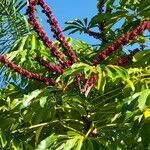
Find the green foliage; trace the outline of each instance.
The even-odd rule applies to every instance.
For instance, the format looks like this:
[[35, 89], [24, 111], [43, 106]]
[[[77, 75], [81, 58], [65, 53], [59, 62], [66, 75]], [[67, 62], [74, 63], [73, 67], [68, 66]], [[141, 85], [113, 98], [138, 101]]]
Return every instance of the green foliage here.
[[[0, 54], [5, 54], [12, 49], [13, 46], [16, 41], [17, 40], [23, 36], [27, 34], [31, 31], [31, 26], [30, 28], [26, 18], [24, 14], [23, 16], [21, 13], [26, 6], [26, 0], [1, 0], [0, 3]], [[6, 87], [8, 83], [11, 79], [10, 77], [8, 78], [6, 78], [5, 74], [6, 68], [4, 67], [2, 68], [0, 68], [0, 79], [1, 77], [0, 87]]]
[[72, 21], [67, 21], [66, 24], [68, 25], [64, 30], [64, 31], [71, 30], [73, 30], [68, 34], [74, 34], [72, 33], [79, 32], [81, 35], [81, 33], [87, 31], [85, 30], [90, 29], [97, 26], [98, 25], [94, 25], [91, 21], [89, 23], [87, 18], [86, 17], [85, 20], [84, 18], [82, 22], [80, 19], [76, 19]]
[[[1, 90], [0, 109], [1, 113], [0, 118], [1, 122], [0, 126], [1, 130], [1, 147], [6, 148], [10, 148], [21, 147], [21, 149], [26, 149], [30, 147], [30, 149], [51, 149], [86, 149], [86, 148], [93, 149], [99, 148], [106, 149], [111, 149], [117, 147], [121, 149], [127, 149], [135, 147], [139, 148], [147, 145], [143, 134], [147, 134], [145, 124], [149, 119], [149, 98], [150, 94], [149, 89], [149, 80], [146, 80], [139, 85], [142, 87], [136, 86], [136, 82], [140, 82], [137, 76], [138, 72], [143, 72], [142, 75], [144, 75], [144, 70], [147, 70], [146, 75], [149, 71], [149, 68], [141, 69], [133, 68], [128, 71], [123, 68], [111, 65], [107, 66], [100, 72], [99, 69], [94, 68], [85, 64], [75, 64], [60, 77], [63, 79], [74, 76], [79, 70], [84, 72], [85, 76], [88, 76], [89, 70], [100, 73], [104, 72], [105, 76], [101, 76], [102, 79], [98, 81], [99, 88], [96, 89], [89, 93], [88, 97], [86, 98], [76, 90], [72, 83], [70, 84], [68, 90], [62, 91], [64, 89], [51, 87], [41, 88], [31, 91], [28, 93], [24, 93], [12, 85], [6, 90]], [[135, 87], [132, 91], [131, 84], [128, 84], [127, 80], [130, 80]], [[100, 81], [106, 80], [104, 86]], [[16, 142], [17, 138], [22, 140]], [[62, 86], [62, 79], [60, 84]], [[143, 140], [139, 140], [141, 137]]]
[[19, 38], [26, 34], [30, 31], [30, 28], [28, 24], [27, 20], [24, 15], [23, 16], [20, 12], [26, 5], [26, 1], [24, 0], [9, 0], [11, 1], [5, 0], [1, 0], [0, 3], [0, 53], [3, 54], [5, 53], [12, 48], [14, 42]]
[[[20, 16], [22, 19], [16, 21], [18, 33], [17, 35], [12, 24], [8, 24], [15, 36], [15, 44], [11, 45], [11, 50], [7, 55], [8, 58], [21, 67], [44, 76], [54, 78], [57, 82], [56, 86], [46, 86], [38, 82], [21, 77], [18, 73], [6, 69], [6, 78], [10, 77], [17, 82], [20, 78], [21, 84], [28, 83], [27, 89], [22, 89], [18, 86], [10, 82], [9, 86], [5, 89], [0, 89], [0, 149], [25, 150], [89, 150], [145, 150], [150, 148], [150, 65], [150, 52], [149, 48], [145, 48], [145, 50], [137, 52], [125, 67], [115, 66], [114, 64], [118, 58], [126, 54], [120, 50], [111, 56], [101, 64], [93, 67], [92, 61], [96, 54], [104, 47], [111, 44], [116, 38], [136, 27], [142, 20], [149, 20], [149, 0], [138, 0], [134, 1], [130, 0], [119, 0], [116, 6], [116, 1], [109, 0], [104, 4], [104, 9], [112, 8], [112, 12], [100, 13], [96, 15], [89, 21], [86, 19], [81, 20], [77, 19], [67, 23], [70, 25], [63, 30], [72, 30], [70, 34], [79, 31], [80, 33], [96, 28], [99, 30], [99, 22], [105, 22], [105, 29], [98, 33], [103, 33], [107, 40], [106, 44], [100, 37], [101, 45], [96, 48], [80, 40], [75, 40], [71, 38], [67, 38], [77, 55], [78, 59], [78, 63], [73, 64], [72, 66], [65, 70], [63, 74], [59, 75], [52, 72], [48, 72], [45, 68], [35, 61], [35, 56], [41, 56], [43, 59], [52, 63], [56, 63], [56, 59], [42, 41], [38, 38], [36, 34], [31, 33], [26, 35], [20, 33], [26, 33], [28, 25], [25, 25], [26, 20], [17, 13], [24, 7], [23, 1], [9, 1], [9, 2], [9, 13], [15, 11], [12, 15]], [[81, 73], [81, 88], [84, 88], [88, 79], [94, 75], [97, 75], [97, 81], [92, 90], [85, 93], [78, 89], [76, 82], [76, 77]], [[123, 25], [114, 31], [114, 26], [120, 19], [124, 19]], [[143, 42], [149, 41], [146, 37], [140, 38], [136, 41], [141, 45], [146, 44]], [[63, 51], [63, 47], [61, 47], [59, 42], [55, 40], [54, 44], [59, 47], [59, 51]], [[0, 9], [1, 13], [1, 18], [8, 16], [4, 10]], [[8, 1], [2, 0], [0, 4], [7, 4]], [[7, 34], [3, 32], [2, 38]], [[10, 21], [6, 19], [5, 22]]]

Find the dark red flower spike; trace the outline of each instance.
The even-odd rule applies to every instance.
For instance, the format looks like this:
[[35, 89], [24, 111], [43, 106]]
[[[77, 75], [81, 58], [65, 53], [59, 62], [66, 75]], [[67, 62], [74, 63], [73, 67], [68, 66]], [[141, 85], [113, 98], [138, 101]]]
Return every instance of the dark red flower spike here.
[[113, 43], [109, 46], [105, 48], [102, 52], [100, 52], [94, 60], [93, 63], [93, 65], [96, 65], [100, 63], [104, 60], [110, 55], [117, 51], [117, 49], [121, 48], [125, 45], [131, 40], [134, 40], [138, 38], [136, 37], [140, 34], [143, 34], [145, 30], [150, 28], [150, 21], [146, 21], [144, 22], [135, 29], [128, 33], [124, 36], [120, 38]]
[[39, 3], [39, 4], [43, 9], [43, 13], [45, 13], [48, 18], [48, 23], [49, 23], [51, 27], [51, 31], [55, 34], [54, 35], [56, 38], [61, 44], [66, 51], [68, 53], [66, 53], [69, 57], [72, 63], [72, 64], [77, 62], [77, 58], [74, 51], [73, 50], [71, 46], [67, 41], [60, 27], [59, 26], [58, 22], [54, 16], [52, 11], [50, 7], [47, 5], [46, 4], [44, 1], [45, 0], [40, 0]]
[[[94, 59], [93, 64], [94, 65], [96, 65], [100, 63], [104, 60], [109, 56], [117, 51], [117, 49], [121, 48], [125, 45], [131, 40], [133, 40], [137, 39], [137, 38], [139, 34], [143, 34], [145, 30], [150, 28], [150, 21], [146, 21], [144, 22], [135, 29], [128, 33], [124, 36], [120, 38], [115, 42], [110, 45], [111, 46], [106, 47], [103, 51], [99, 53], [97, 57]], [[132, 57], [134, 54], [134, 52], [132, 52], [129, 56], [120, 58], [115, 64], [116, 65], [122, 66], [123, 65], [126, 63], [127, 63], [128, 59]], [[91, 76], [87, 81], [85, 85], [85, 87], [87, 90], [89, 86], [90, 87], [89, 81], [92, 82], [93, 82], [93, 87], [96, 82], [91, 78], [94, 78], [94, 76]], [[95, 79], [97, 80], [96, 77]], [[136, 50], [135, 52], [137, 52]]]
[[136, 53], [139, 52], [139, 49], [134, 49], [129, 55], [125, 56], [122, 57], [117, 60], [118, 61], [114, 63], [114, 65], [121, 66], [123, 66], [130, 61], [131, 61], [131, 60]]
[[34, 59], [38, 62], [40, 62], [38, 63], [51, 71], [61, 74], [64, 72], [63, 68], [58, 65], [51, 64], [51, 63], [42, 59], [42, 58], [38, 56]]
[[66, 61], [62, 54], [49, 38], [46, 34], [42, 27], [37, 20], [35, 14], [35, 6], [37, 5], [41, 5], [45, 8], [47, 12], [51, 13], [49, 9], [47, 8], [47, 4], [45, 7], [45, 3], [43, 1], [37, 0], [32, 0], [32, 1], [30, 0], [29, 3], [29, 4], [28, 8], [27, 13], [29, 17], [29, 22], [33, 27], [34, 29], [42, 40], [44, 41], [47, 46], [48, 47], [50, 48], [52, 52], [64, 67], [67, 67], [65, 68], [69, 67], [69, 65], [68, 61]]
[[4, 63], [5, 65], [14, 71], [17, 72], [22, 75], [30, 79], [32, 79], [42, 82], [47, 85], [51, 85], [54, 86], [56, 82], [53, 80], [52, 79], [41, 76], [35, 73], [30, 72], [18, 66], [9, 60], [4, 56], [0, 55], [0, 62]]
[[[72, 64], [77, 62], [77, 59], [75, 54], [71, 47], [64, 36], [61, 29], [59, 27], [58, 22], [54, 17], [50, 8], [44, 1], [45, 0], [29, 0], [29, 4], [28, 8], [27, 13], [29, 16], [29, 21], [30, 23], [41, 38], [50, 49], [62, 65], [66, 68], [70, 67]], [[104, 60], [110, 55], [116, 52], [117, 49], [121, 48], [125, 45], [131, 40], [137, 39], [138, 34], [143, 34], [145, 30], [150, 28], [150, 21], [146, 21], [143, 23], [135, 29], [125, 35], [117, 40], [109, 46], [105, 48], [102, 52], [98, 54], [97, 58], [93, 61], [93, 65], [96, 65]], [[68, 56], [69, 56], [70, 60], [66, 60], [62, 54], [49, 38], [46, 34], [45, 32], [38, 22], [35, 16], [35, 7], [36, 5], [40, 5], [43, 9], [43, 11], [46, 15], [48, 17], [48, 21], [51, 27], [52, 33], [53, 31], [56, 38], [61, 44], [66, 51]], [[12, 62], [7, 59], [7, 57], [0, 55], [0, 62], [4, 63], [5, 65], [14, 71], [19, 73], [24, 76], [31, 79], [37, 80], [46, 84], [47, 85], [53, 85], [53, 87], [56, 83], [56, 81], [39, 75], [40, 74], [33, 73], [26, 70], [18, 66]], [[38, 56], [35, 60], [39, 62], [42, 66], [44, 66], [54, 72], [59, 73], [63, 73], [64, 69], [59, 65], [54, 65], [46, 61], [39, 57]], [[86, 97], [93, 86], [94, 86], [97, 80], [97, 75], [93, 74], [90, 78], [86, 80], [86, 84], [82, 90], [80, 86], [80, 91], [85, 94]], [[132, 53], [125, 58], [125, 57], [120, 58], [115, 64], [118, 65], [122, 65], [128, 61], [128, 59], [131, 59], [132, 57], [137, 51], [133, 51]], [[77, 77], [78, 85], [80, 85], [80, 84], [82, 74], [78, 74]]]

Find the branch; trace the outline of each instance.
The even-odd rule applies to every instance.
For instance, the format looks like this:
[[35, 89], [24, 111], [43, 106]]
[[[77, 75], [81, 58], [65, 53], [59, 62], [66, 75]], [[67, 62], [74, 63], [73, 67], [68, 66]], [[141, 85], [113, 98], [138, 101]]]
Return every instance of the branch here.
[[[14, 130], [14, 131], [11, 132], [13, 133], [22, 132], [33, 129], [46, 126], [54, 123], [57, 124], [55, 123], [60, 123], [60, 121], [61, 120], [53, 120], [51, 121], [42, 123], [33, 125], [28, 127], [23, 128]], [[83, 122], [78, 120], [70, 119], [62, 119], [61, 121], [64, 122], [72, 121], [76, 123], [80, 123], [78, 124], [83, 125]]]
[[94, 128], [94, 124], [92, 123], [90, 128], [87, 133], [86, 132], [85, 138], [87, 138], [91, 132], [92, 132]]
[[[99, 25], [99, 29], [101, 33], [101, 38], [103, 43], [107, 43], [107, 39], [105, 33], [104, 35], [105, 25], [105, 20], [104, 20], [100, 22]], [[97, 6], [98, 10], [98, 14], [100, 14], [104, 11], [103, 8], [106, 1], [107, 0], [99, 0]], [[107, 12], [106, 11], [106, 13], [107, 13]]]
[[105, 26], [105, 20], [103, 20], [103, 21], [99, 23], [99, 29], [101, 33], [101, 38], [103, 43], [107, 43], [108, 41], [106, 37], [106, 34], [104, 33], [105, 29], [106, 24]]
[[71, 127], [66, 125], [60, 120], [59, 123], [65, 128], [75, 132], [76, 133], [81, 134], [79, 135], [83, 135], [83, 133]]
[[88, 29], [84, 28], [83, 31], [84, 29], [84, 33], [86, 33], [90, 36], [92, 36], [97, 39], [98, 39], [102, 38], [102, 34], [95, 32], [92, 31]]
[[98, 5], [97, 3], [98, 12], [101, 13], [103, 12], [103, 8], [106, 1], [107, 0], [99, 0]]
[[35, 73], [30, 72], [18, 66], [12, 62], [7, 59], [7, 57], [0, 55], [0, 62], [4, 64], [11, 69], [16, 72], [17, 72], [22, 75], [30, 79], [32, 79], [42, 82], [47, 85], [55, 85], [56, 82], [53, 80], [49, 78], [46, 78]]

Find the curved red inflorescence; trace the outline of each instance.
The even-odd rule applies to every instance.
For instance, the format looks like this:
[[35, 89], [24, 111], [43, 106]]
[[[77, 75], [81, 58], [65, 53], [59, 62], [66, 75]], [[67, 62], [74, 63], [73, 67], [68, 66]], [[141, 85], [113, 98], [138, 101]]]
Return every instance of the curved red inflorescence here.
[[65, 71], [64, 70], [62, 67], [58, 65], [52, 64], [49, 62], [42, 59], [42, 58], [38, 56], [34, 59], [38, 62], [40, 62], [38, 63], [51, 71], [61, 74]]
[[42, 12], [45, 13], [48, 18], [48, 20], [47, 20], [50, 25], [51, 29], [51, 30], [54, 34], [54, 36], [62, 45], [66, 50], [68, 55], [69, 56], [71, 61], [73, 62], [71, 63], [75, 63], [77, 62], [77, 58], [74, 51], [73, 50], [71, 46], [67, 41], [60, 27], [59, 26], [57, 19], [55, 18], [51, 9], [48, 5], [47, 6], [43, 0], [42, 0], [39, 2], [44, 11]]
[[[66, 68], [70, 66], [72, 64], [77, 62], [77, 58], [74, 52], [71, 47], [71, 45], [67, 42], [65, 37], [62, 32], [58, 24], [58, 22], [53, 15], [51, 8], [47, 5], [46, 4], [43, 0], [33, 0], [29, 2], [29, 4], [28, 8], [27, 13], [29, 16], [29, 23], [33, 26], [35, 30], [42, 39], [46, 44], [52, 51], [54, 54], [58, 59]], [[51, 27], [51, 31], [54, 32], [55, 37], [59, 40], [62, 45], [66, 50], [68, 55], [69, 55], [70, 59], [70, 61], [65, 61], [62, 54], [61, 53], [49, 38], [46, 34], [43, 29], [38, 22], [34, 14], [35, 12], [35, 7], [36, 5], [40, 5], [43, 9], [43, 11], [46, 15], [48, 18], [48, 22], [49, 22]]]
[[25, 69], [22, 68], [18, 66], [9, 60], [4, 56], [0, 55], [0, 62], [4, 63], [5, 65], [14, 71], [19, 73], [24, 76], [30, 79], [32, 79], [45, 83], [47, 85], [55, 85], [56, 82], [52, 79], [41, 76], [39, 74], [30, 72]]
[[125, 45], [131, 40], [134, 40], [138, 38], [136, 37], [140, 34], [144, 34], [143, 33], [145, 30], [150, 28], [150, 21], [146, 21], [144, 22], [139, 26], [135, 29], [128, 33], [124, 36], [120, 38], [115, 42], [111, 44], [111, 45], [107, 47], [101, 52], [100, 52], [94, 60], [93, 63], [93, 65], [96, 65], [100, 63], [104, 60], [110, 55], [117, 51], [118, 49], [123, 47]]
[[29, 3], [28, 10], [27, 8], [27, 13], [29, 17], [28, 22], [32, 25], [34, 29], [42, 40], [44, 41], [48, 48], [50, 48], [52, 52], [60, 62], [63, 66], [68, 67], [68, 65], [69, 64], [65, 63], [65, 60], [62, 54], [58, 49], [49, 38], [42, 27], [37, 20], [35, 14], [34, 15], [35, 11], [35, 6], [40, 4], [38, 0], [32, 0], [32, 1], [30, 0]]
[[125, 56], [122, 57], [117, 60], [118, 61], [114, 63], [114, 65], [121, 66], [122, 66], [129, 62], [129, 60], [131, 60], [136, 53], [139, 52], [139, 49], [136, 49], [132, 51], [129, 55]]

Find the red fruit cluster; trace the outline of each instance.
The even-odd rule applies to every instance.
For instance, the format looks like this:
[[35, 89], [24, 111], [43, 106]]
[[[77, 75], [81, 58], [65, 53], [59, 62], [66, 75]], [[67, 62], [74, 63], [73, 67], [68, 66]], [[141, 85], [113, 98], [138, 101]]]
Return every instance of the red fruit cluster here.
[[51, 27], [51, 31], [54, 33], [54, 37], [58, 40], [66, 51], [68, 53], [66, 53], [69, 57], [72, 62], [72, 63], [76, 63], [77, 62], [77, 58], [71, 46], [67, 41], [64, 35], [63, 34], [63, 33], [60, 27], [59, 26], [58, 22], [54, 16], [52, 12], [50, 13], [50, 11], [46, 11], [49, 10], [51, 10], [50, 8], [50, 7], [46, 5], [46, 9], [44, 5], [44, 4], [40, 6], [44, 9], [43, 13], [44, 12], [48, 18], [48, 23], [49, 23]]
[[101, 51], [98, 55], [95, 59], [94, 58], [93, 65], [96, 65], [100, 63], [104, 60], [110, 55], [117, 51], [117, 49], [121, 48], [125, 45], [131, 40], [134, 40], [138, 38], [136, 37], [140, 34], [144, 34], [143, 33], [145, 30], [150, 28], [150, 21], [146, 21], [143, 23], [135, 29], [128, 33], [124, 36], [118, 39], [117, 41], [113, 43], [102, 51], [102, 53]]
[[115, 64], [114, 62], [114, 65], [121, 66], [122, 66], [129, 62], [136, 53], [139, 52], [139, 49], [136, 49], [132, 51], [129, 55], [121, 57]]
[[30, 79], [32, 79], [37, 80], [46, 84], [47, 85], [55, 85], [55, 81], [51, 79], [47, 78], [46, 78], [35, 73], [30, 72], [18, 66], [12, 62], [8, 60], [5, 56], [0, 55], [0, 62], [4, 63], [5, 65], [14, 71], [19, 73], [24, 76]]
[[69, 67], [71, 63], [69, 61], [65, 61], [61, 54], [57, 48], [58, 47], [55, 47], [53, 43], [48, 37], [41, 26], [40, 25], [36, 19], [35, 14], [34, 16], [35, 11], [35, 7], [36, 5], [40, 5], [43, 9], [43, 11], [41, 12], [45, 13], [48, 18], [48, 21], [51, 27], [51, 30], [54, 34], [56, 38], [57, 39], [58, 39], [67, 52], [67, 53], [69, 56], [72, 63], [72, 64], [77, 62], [77, 58], [74, 52], [64, 36], [61, 29], [60, 28], [58, 24], [58, 22], [53, 15], [51, 8], [43, 1], [45, 0], [32, 0], [32, 2], [29, 2], [29, 6], [28, 7], [27, 13], [29, 16], [29, 20], [30, 24], [34, 27], [35, 30], [42, 39], [44, 42], [45, 40], [46, 45], [51, 49], [54, 54], [60, 61], [65, 67]]
[[76, 78], [76, 82], [79, 89], [81, 93], [84, 93], [87, 97], [88, 93], [95, 84], [97, 80], [97, 75], [93, 75], [88, 79], [87, 79], [85, 84], [83, 88], [81, 86], [81, 82], [83, 77], [81, 73], [77, 75]]
[[51, 27], [51, 31], [55, 34], [54, 35], [59, 42], [60, 40], [60, 42], [67, 52], [69, 56], [71, 61], [73, 62], [71, 63], [75, 63], [77, 62], [77, 58], [74, 52], [69, 44], [66, 40], [65, 36], [64, 36], [62, 31], [60, 27], [59, 26], [57, 19], [55, 18], [51, 9], [48, 5], [47, 6], [43, 0], [41, 0], [40, 3], [40, 4], [44, 11], [42, 12], [45, 13], [48, 18], [48, 23], [49, 23]]
[[[35, 6], [41, 4], [42, 1], [34, 0], [31, 1], [31, 0], [29, 2], [28, 10], [27, 8], [27, 13], [29, 17], [28, 22], [29, 20], [29, 22], [33, 27], [34, 29], [42, 40], [44, 41], [48, 48], [49, 47], [53, 53], [57, 58], [59, 60], [61, 64], [67, 67], [68, 67], [66, 63], [65, 65], [65, 60], [61, 53], [58, 49], [49, 38], [46, 34], [44, 30], [37, 20], [35, 14], [34, 15], [35, 11]], [[45, 8], [47, 6], [46, 4]], [[49, 11], [48, 9], [47, 11]]]
[[40, 62], [38, 63], [48, 69], [57, 73], [62, 73], [65, 71], [60, 67], [62, 66], [52, 64], [49, 62], [42, 59], [42, 58], [38, 56], [34, 59], [38, 62]]
[[85, 85], [84, 90], [85, 92], [89, 86], [93, 86], [94, 82], [95, 84], [97, 80], [97, 75], [92, 75], [94, 76], [90, 76], [92, 77], [88, 79]]

